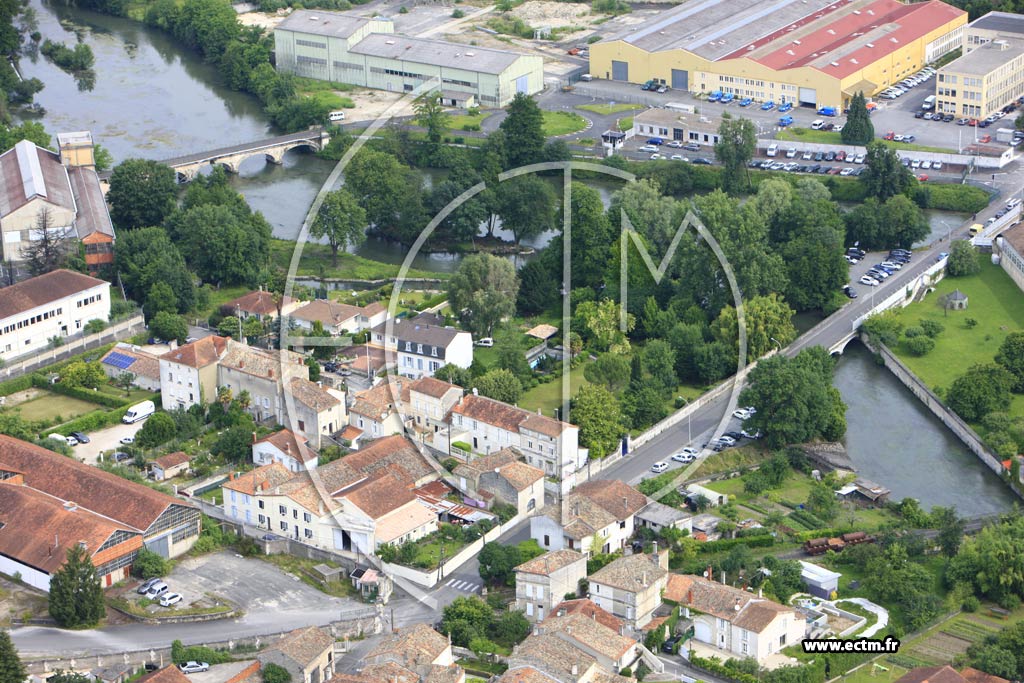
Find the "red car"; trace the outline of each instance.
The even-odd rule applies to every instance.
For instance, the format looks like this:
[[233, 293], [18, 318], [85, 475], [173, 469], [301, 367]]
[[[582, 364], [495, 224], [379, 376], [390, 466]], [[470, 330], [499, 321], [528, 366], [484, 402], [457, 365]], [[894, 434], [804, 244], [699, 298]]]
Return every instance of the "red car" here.
[[970, 119], [967, 125], [972, 126], [977, 126], [979, 120], [975, 119]]
[[894, 131], [889, 131], [884, 137], [885, 140], [890, 140], [890, 141], [894, 139], [895, 135]]
[[847, 155], [845, 151], [840, 150], [836, 155], [836, 160], [839, 161], [845, 161], [847, 157]]
[[981, 143], [987, 143], [991, 142], [991, 135], [984, 135], [982, 136], [977, 140]]
[[916, 176], [917, 180], [921, 182], [925, 182], [928, 181], [929, 177], [927, 174], [920, 174]]

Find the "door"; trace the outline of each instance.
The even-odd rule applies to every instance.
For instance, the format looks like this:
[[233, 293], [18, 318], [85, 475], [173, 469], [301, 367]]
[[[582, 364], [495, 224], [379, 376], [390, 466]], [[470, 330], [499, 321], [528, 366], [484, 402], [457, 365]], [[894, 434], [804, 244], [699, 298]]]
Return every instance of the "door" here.
[[628, 62], [622, 61], [612, 60], [612, 80], [627, 81], [629, 80], [629, 73]]
[[528, 94], [528, 76], [524, 75], [516, 78], [515, 83], [516, 93]]
[[816, 106], [817, 101], [816, 90], [813, 88], [799, 87], [799, 101], [801, 105], [805, 105]]
[[688, 90], [688, 70], [671, 69], [671, 88], [679, 90]]

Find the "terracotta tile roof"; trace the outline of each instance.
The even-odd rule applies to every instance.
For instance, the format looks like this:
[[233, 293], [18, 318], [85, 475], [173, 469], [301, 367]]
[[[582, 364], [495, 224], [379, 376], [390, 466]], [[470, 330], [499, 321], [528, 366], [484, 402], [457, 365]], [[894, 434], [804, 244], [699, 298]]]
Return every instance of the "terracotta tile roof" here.
[[296, 504], [313, 514], [320, 515], [327, 511], [333, 511], [339, 508], [337, 502], [331, 497], [327, 491], [319, 488], [308, 472], [300, 472], [293, 475], [292, 479], [284, 483], [277, 489], [281, 495], [286, 496]]
[[396, 657], [408, 667], [414, 667], [433, 664], [449, 647], [448, 639], [424, 623], [421, 623], [402, 628], [396, 632], [388, 635], [367, 655], [367, 659], [385, 656], [391, 656]]
[[[223, 304], [221, 308], [228, 308], [255, 315], [277, 315], [278, 309], [274, 299], [274, 294], [264, 290], [256, 290], [248, 293]], [[282, 306], [286, 306], [297, 301], [294, 297], [282, 296]]]
[[304, 463], [317, 459], [318, 455], [314, 450], [308, 447], [305, 439], [300, 441], [294, 433], [288, 429], [281, 429], [258, 440], [256, 443], [268, 443], [284, 454], [289, 455]]
[[113, 365], [107, 362], [109, 357], [115, 353], [135, 360], [128, 367], [122, 369], [138, 376], [160, 381], [159, 360], [157, 356], [141, 350], [137, 351], [127, 344], [117, 344], [100, 359], [101, 363]]
[[389, 415], [396, 409], [403, 387], [403, 382], [399, 381], [393, 382], [386, 381], [376, 386], [353, 395], [353, 405], [349, 408], [349, 412], [369, 418], [375, 421], [380, 421]]
[[526, 332], [527, 335], [540, 339], [545, 340], [557, 334], [559, 328], [549, 324], [541, 323]]
[[522, 667], [512, 668], [508, 670], [497, 679], [498, 683], [561, 683], [560, 681], [546, 674], [531, 666], [520, 666]]
[[362, 308], [362, 312], [367, 318], [387, 310], [387, 306], [386, 306], [380, 302], [372, 302]]
[[334, 408], [340, 404], [341, 400], [316, 383], [302, 377], [293, 377], [290, 383], [291, 395], [299, 402], [318, 413]]
[[585, 559], [582, 554], [573, 550], [563, 549], [550, 551], [538, 557], [534, 558], [515, 567], [515, 571], [546, 576], [569, 565]]
[[164, 470], [189, 462], [192, 457], [187, 454], [178, 450], [178, 452], [168, 454], [158, 457], [153, 461]]
[[382, 470], [347, 489], [334, 493], [334, 497], [347, 500], [368, 516], [375, 520], [387, 514], [416, 499], [415, 495], [401, 479], [399, 475], [387, 470]]
[[679, 596], [679, 603], [701, 612], [726, 620], [747, 631], [761, 632], [780, 614], [795, 614], [794, 610], [766, 599], [759, 598], [748, 592], [692, 575], [682, 575], [672, 581], [672, 596]]
[[522, 491], [530, 487], [539, 480], [543, 479], [545, 475], [543, 470], [525, 463], [516, 461], [508, 464], [500, 468], [499, 473], [515, 490]]
[[963, 678], [970, 683], [1009, 683], [1007, 679], [992, 675], [971, 667], [966, 667], [959, 672]]
[[61, 269], [25, 280], [0, 290], [0, 319], [26, 312], [34, 308], [45, 305], [101, 285], [110, 286], [107, 282], [73, 271]]
[[462, 389], [458, 386], [429, 376], [425, 376], [411, 382], [407, 386], [408, 390], [413, 391], [435, 398], [441, 398], [448, 392], [452, 390], [457, 390], [461, 393]]
[[423, 678], [423, 683], [459, 683], [465, 679], [465, 671], [459, 666], [453, 664], [448, 666], [438, 665], [432, 665], [427, 673]]
[[667, 616], [660, 616], [652, 618], [653, 619], [640, 629], [644, 632], [648, 632], [653, 631], [660, 627], [667, 621], [669, 617]]
[[[510, 668], [518, 664], [534, 665], [561, 681], [578, 680], [584, 676], [588, 670], [596, 664], [596, 660], [563, 638], [553, 635], [540, 634], [530, 636], [517, 647], [508, 659]], [[576, 674], [571, 673], [576, 666]]]
[[160, 356], [160, 360], [176, 363], [195, 368], [203, 368], [216, 363], [223, 357], [228, 343], [228, 338], [213, 335], [179, 347]]
[[282, 365], [293, 367], [302, 367], [308, 377], [308, 371], [305, 367], [304, 359], [301, 355], [291, 351], [285, 350], [268, 351], [230, 340], [228, 344], [228, 350], [220, 362], [221, 367], [230, 369], [264, 379], [272, 379], [279, 378], [283, 370]]
[[663, 592], [663, 599], [676, 603], [682, 602], [686, 597], [687, 591], [690, 585], [689, 579], [682, 575], [670, 572], [665, 589]]
[[604, 479], [606, 480], [592, 480], [577, 487], [572, 491], [571, 498], [585, 498], [592, 501], [613, 516], [618, 520], [623, 520], [634, 514], [647, 505], [648, 501], [647, 497], [632, 487], [619, 480]]
[[378, 681], [386, 683], [419, 683], [420, 679], [419, 674], [395, 662], [384, 662], [379, 664], [370, 664], [364, 667], [361, 676], [371, 681]]
[[604, 671], [605, 670], [598, 670], [591, 679], [589, 683], [635, 683], [635, 679]]
[[498, 401], [482, 396], [471, 394], [463, 397], [461, 401], [455, 405], [452, 412], [480, 422], [496, 426], [507, 431], [517, 432], [521, 429], [525, 429], [556, 438], [566, 429], [574, 426]]
[[53, 574], [64, 563], [68, 550], [80, 542], [84, 542], [90, 555], [94, 556], [106, 540], [119, 530], [129, 531], [133, 536], [126, 538], [123, 551], [101, 561], [105, 562], [142, 547], [142, 534], [83, 508], [67, 509], [62, 501], [46, 494], [21, 485], [0, 483], [0, 553], [44, 572]]
[[606, 627], [620, 633], [624, 625], [623, 621], [605, 610], [589, 599], [565, 600], [555, 606], [551, 613], [556, 614], [563, 612], [567, 614], [580, 614], [589, 619], [595, 620]]
[[298, 308], [289, 315], [293, 318], [310, 322], [319, 321], [326, 327], [334, 327], [351, 321], [355, 323], [353, 327], [358, 326], [357, 318], [362, 312], [362, 308], [329, 300], [318, 299]]
[[165, 667], [159, 670], [143, 676], [136, 681], [136, 683], [189, 683], [190, 679], [173, 664]]
[[354, 469], [365, 474], [370, 474], [382, 468], [397, 464], [409, 475], [409, 485], [429, 475], [436, 475], [437, 472], [425, 456], [421, 454], [413, 443], [402, 435], [394, 435], [379, 439], [335, 462], [344, 462]]
[[293, 661], [301, 668], [306, 668], [328, 649], [333, 649], [335, 640], [327, 631], [316, 626], [310, 626], [291, 631], [280, 640], [270, 645], [267, 650], [277, 651]]
[[294, 474], [277, 461], [271, 464], [262, 466], [233, 478], [223, 484], [221, 487], [249, 495], [254, 495], [259, 491], [271, 490], [290, 480]]
[[897, 680], [896, 683], [964, 683], [965, 679], [961, 674], [957, 672], [949, 665], [944, 666], [922, 667], [913, 669]]
[[0, 434], [0, 461], [24, 473], [25, 484], [65, 501], [72, 501], [84, 508], [141, 531], [147, 530], [170, 505], [192, 506], [168, 495], [34, 445]]
[[617, 661], [631, 649], [637, 647], [637, 642], [602, 624], [581, 614], [567, 614], [559, 617], [556, 613], [544, 620], [541, 625], [541, 632], [550, 634], [559, 633], [579, 643], [584, 644], [601, 654]]
[[437, 521], [437, 514], [424, 505], [420, 500], [416, 503], [404, 506], [384, 516], [376, 521], [375, 534], [377, 540], [383, 543], [392, 542], [413, 531]]
[[364, 431], [358, 428], [353, 425], [348, 425], [341, 433], [341, 438], [346, 440], [353, 441], [360, 437]]
[[511, 447], [506, 447], [488, 455], [473, 458], [466, 463], [461, 463], [453, 470], [453, 474], [471, 479], [475, 482], [483, 472], [493, 471], [518, 460], [521, 456], [518, 450]]
[[667, 576], [668, 572], [660, 567], [656, 560], [645, 554], [634, 554], [616, 559], [589, 577], [590, 581], [620, 589], [627, 592], [637, 592], [655, 584], [658, 580]]

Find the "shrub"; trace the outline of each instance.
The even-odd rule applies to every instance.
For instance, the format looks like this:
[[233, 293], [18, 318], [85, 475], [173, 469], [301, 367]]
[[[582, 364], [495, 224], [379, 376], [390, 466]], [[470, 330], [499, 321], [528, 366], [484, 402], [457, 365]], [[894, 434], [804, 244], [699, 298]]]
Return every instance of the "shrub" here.
[[216, 650], [203, 646], [195, 646], [185, 647], [179, 639], [172, 642], [171, 655], [172, 660], [175, 664], [179, 664], [189, 661], [202, 661], [211, 664], [218, 664], [232, 661], [232, 655], [226, 651]]
[[451, 472], [459, 465], [459, 461], [454, 458], [445, 458], [441, 463], [446, 471]]
[[917, 326], [908, 327], [904, 330], [904, 334], [908, 339], [924, 335], [925, 333], [924, 328]]
[[107, 323], [101, 319], [94, 319], [87, 322], [84, 327], [85, 334], [94, 334], [106, 329]]
[[451, 17], [457, 19], [465, 17], [465, 13], [464, 11], [460, 9], [456, 9], [451, 13]]
[[132, 567], [132, 573], [139, 578], [146, 579], [165, 576], [170, 568], [170, 563], [158, 554], [146, 548], [142, 548], [138, 553]]
[[906, 349], [911, 355], [919, 357], [927, 354], [935, 347], [935, 340], [928, 336], [916, 336], [906, 340], [904, 345]]
[[963, 601], [961, 607], [962, 611], [970, 613], [976, 612], [980, 606], [980, 601], [975, 595], [969, 595]]

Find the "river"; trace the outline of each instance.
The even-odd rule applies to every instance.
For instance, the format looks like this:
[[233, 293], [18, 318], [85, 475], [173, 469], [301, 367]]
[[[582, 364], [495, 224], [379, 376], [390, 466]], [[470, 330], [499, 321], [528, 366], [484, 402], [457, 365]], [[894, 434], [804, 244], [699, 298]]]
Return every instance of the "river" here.
[[836, 366], [834, 383], [848, 406], [846, 444], [849, 455], [861, 476], [892, 489], [891, 500], [898, 501], [906, 497], [917, 498], [927, 510], [936, 505], [955, 507], [962, 517], [1009, 510], [1017, 499], [993, 472], [987, 468], [883, 366], [876, 363], [872, 354], [858, 342], [851, 342]]

